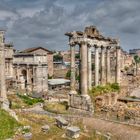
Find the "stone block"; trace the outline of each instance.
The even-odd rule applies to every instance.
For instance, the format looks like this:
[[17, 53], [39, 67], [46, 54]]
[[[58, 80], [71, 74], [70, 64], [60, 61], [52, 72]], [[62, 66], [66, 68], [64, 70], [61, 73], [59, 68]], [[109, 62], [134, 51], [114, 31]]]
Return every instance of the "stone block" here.
[[72, 138], [78, 138], [80, 135], [80, 131], [79, 127], [73, 126], [69, 127], [68, 127], [66, 131], [66, 136]]
[[48, 132], [50, 129], [49, 125], [45, 125], [41, 127], [41, 131], [46, 132]]

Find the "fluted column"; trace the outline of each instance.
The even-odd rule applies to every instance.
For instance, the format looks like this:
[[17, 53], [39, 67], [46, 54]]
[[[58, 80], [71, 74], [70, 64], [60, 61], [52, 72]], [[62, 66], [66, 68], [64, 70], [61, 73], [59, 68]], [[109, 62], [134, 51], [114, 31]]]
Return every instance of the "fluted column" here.
[[98, 86], [99, 84], [99, 47], [97, 46], [95, 46], [95, 86]]
[[106, 52], [106, 82], [109, 83], [110, 83], [111, 74], [110, 63], [110, 48], [112, 47], [108, 46]]
[[5, 46], [3, 42], [1, 44], [0, 42], [1, 56], [0, 60], [1, 58], [0, 65], [0, 70], [1, 72], [0, 71], [1, 79], [1, 96], [3, 99], [7, 99], [6, 90], [6, 85], [5, 72]]
[[116, 73], [115, 80], [116, 78], [115, 82], [119, 84], [120, 84], [120, 78], [121, 76], [120, 73], [121, 75], [120, 70], [120, 65], [121, 67], [120, 63], [121, 55], [121, 51], [120, 46], [117, 46], [116, 49]]
[[73, 45], [70, 46], [71, 56], [71, 78], [70, 76], [71, 82], [70, 86], [71, 88], [71, 92], [69, 93], [75, 94], [76, 92], [76, 87], [75, 86], [76, 82], [75, 73], [76, 75], [75, 62], [75, 46]]
[[88, 93], [88, 74], [87, 76], [88, 72], [88, 62], [87, 53], [88, 55], [87, 48], [87, 44], [84, 42], [82, 42], [80, 48], [81, 46], [81, 71], [80, 69], [81, 73], [80, 71], [81, 77], [80, 75], [81, 79], [81, 95], [86, 95], [87, 97]]
[[105, 85], [105, 78], [106, 80], [105, 75], [105, 47], [101, 46], [101, 85]]
[[88, 87], [90, 91], [92, 87], [92, 49], [89, 45], [88, 50]]

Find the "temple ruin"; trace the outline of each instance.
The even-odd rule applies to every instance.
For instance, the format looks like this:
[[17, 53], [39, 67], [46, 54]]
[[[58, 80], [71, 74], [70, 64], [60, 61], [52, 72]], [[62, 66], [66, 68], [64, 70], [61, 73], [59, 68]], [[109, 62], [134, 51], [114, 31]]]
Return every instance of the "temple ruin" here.
[[[84, 32], [79, 31], [67, 32], [65, 35], [69, 37], [69, 42], [71, 53], [71, 88], [69, 102], [69, 107], [74, 108], [79, 110], [83, 110], [87, 112], [92, 110], [91, 104], [92, 104], [89, 97], [88, 92], [92, 87], [93, 86], [104, 85], [108, 83], [116, 83], [120, 84], [121, 81], [120, 76], [121, 78], [120, 71], [120, 56], [121, 48], [120, 48], [118, 40], [105, 37], [99, 32], [95, 26], [90, 26], [85, 28]], [[80, 87], [79, 91], [76, 91], [76, 80], [75, 75], [76, 71], [75, 64], [75, 48], [77, 44], [79, 46], [80, 58], [80, 66], [79, 70], [80, 76]], [[111, 81], [111, 76], [110, 55], [110, 51], [113, 47], [116, 51], [116, 56], [115, 81]], [[94, 60], [95, 68], [94, 80], [92, 83], [92, 63], [91, 59], [92, 55], [92, 51], [94, 48], [94, 56], [95, 56]], [[80, 96], [75, 93], [80, 92]], [[99, 56], [99, 52], [101, 52], [101, 56]], [[94, 83], [94, 85], [91, 84]], [[98, 61], [100, 60], [101, 62]]]

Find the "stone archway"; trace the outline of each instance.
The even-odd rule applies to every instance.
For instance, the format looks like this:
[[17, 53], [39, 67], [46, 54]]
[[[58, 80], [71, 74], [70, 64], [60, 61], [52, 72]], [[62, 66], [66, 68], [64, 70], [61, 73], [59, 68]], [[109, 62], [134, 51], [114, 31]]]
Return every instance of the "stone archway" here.
[[21, 84], [21, 89], [26, 89], [27, 87], [27, 72], [24, 68], [21, 72], [21, 78], [20, 76]]

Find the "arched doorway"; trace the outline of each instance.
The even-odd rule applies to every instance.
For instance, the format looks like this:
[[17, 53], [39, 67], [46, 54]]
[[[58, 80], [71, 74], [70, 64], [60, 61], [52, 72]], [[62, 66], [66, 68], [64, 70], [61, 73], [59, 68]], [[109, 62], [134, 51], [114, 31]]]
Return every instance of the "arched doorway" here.
[[27, 87], [27, 72], [24, 68], [21, 72], [21, 83], [22, 89], [26, 89]]

